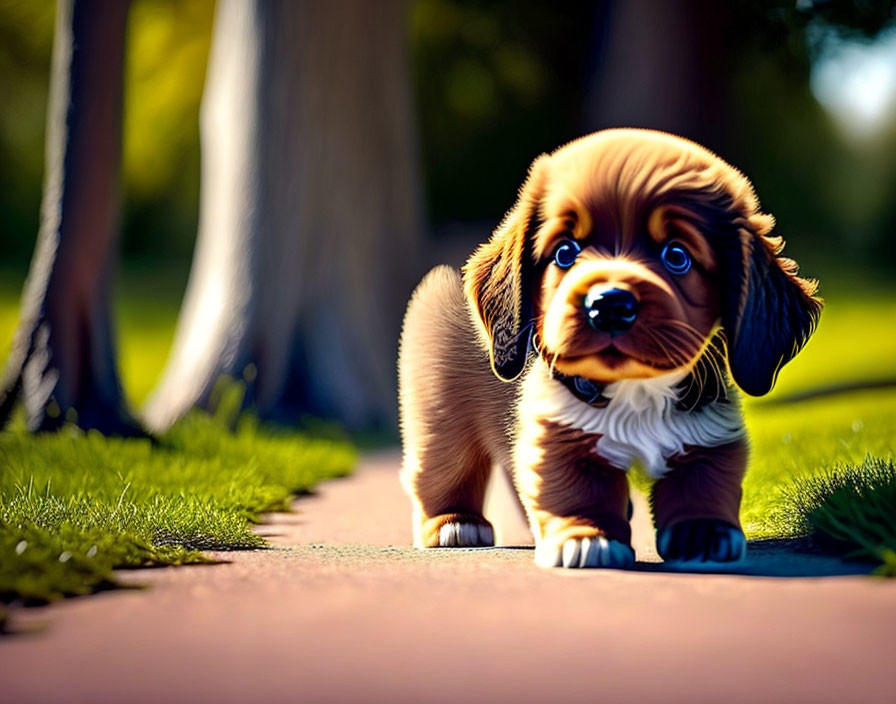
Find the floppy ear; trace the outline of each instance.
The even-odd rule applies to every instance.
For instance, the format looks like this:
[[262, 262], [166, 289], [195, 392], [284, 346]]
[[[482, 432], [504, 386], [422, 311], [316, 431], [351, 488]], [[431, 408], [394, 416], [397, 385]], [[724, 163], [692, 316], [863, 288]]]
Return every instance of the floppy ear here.
[[494, 374], [504, 381], [511, 381], [520, 375], [525, 365], [532, 332], [532, 318], [531, 287], [533, 266], [531, 233], [537, 226], [538, 209], [543, 190], [548, 157], [543, 155], [534, 161], [514, 207], [505, 217], [488, 242], [481, 245], [470, 258], [463, 269], [465, 291], [477, 320], [489, 343], [490, 358]]
[[740, 222], [736, 237], [727, 238], [729, 251], [721, 253], [724, 280], [722, 322], [726, 335], [729, 367], [736, 383], [745, 392], [754, 396], [764, 395], [773, 388], [779, 369], [799, 352], [815, 329], [824, 302], [816, 296], [817, 282], [797, 277], [797, 262], [780, 256], [784, 243], [782, 238], [769, 236], [775, 220], [770, 216], [757, 213]]

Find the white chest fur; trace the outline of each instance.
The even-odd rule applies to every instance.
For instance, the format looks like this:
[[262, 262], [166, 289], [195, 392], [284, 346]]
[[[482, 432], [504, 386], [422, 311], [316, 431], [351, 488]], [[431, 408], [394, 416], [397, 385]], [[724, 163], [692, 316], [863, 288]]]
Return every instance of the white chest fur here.
[[582, 430], [586, 433], [601, 435], [595, 447], [597, 454], [619, 469], [628, 470], [635, 460], [640, 460], [651, 477], [659, 478], [668, 470], [666, 459], [684, 451], [686, 445], [710, 447], [726, 444], [743, 436], [744, 430], [740, 407], [736, 397], [727, 403], [719, 402], [709, 404], [696, 411], [683, 411], [676, 409], [676, 386], [684, 377], [684, 372], [643, 380], [625, 380], [607, 386], [603, 395], [611, 400], [605, 408], [597, 408], [579, 400], [561, 383], [551, 378], [547, 365], [537, 358], [522, 381], [520, 404], [520, 442], [526, 444], [529, 439], [536, 440], [541, 434], [539, 421], [545, 420]]

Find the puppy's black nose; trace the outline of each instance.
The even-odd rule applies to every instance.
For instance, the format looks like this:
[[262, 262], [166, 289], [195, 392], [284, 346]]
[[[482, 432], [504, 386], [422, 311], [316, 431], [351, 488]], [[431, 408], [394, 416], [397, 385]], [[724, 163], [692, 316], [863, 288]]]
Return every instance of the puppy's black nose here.
[[631, 328], [637, 318], [638, 308], [638, 301], [632, 293], [625, 290], [614, 288], [607, 289], [596, 286], [590, 289], [584, 300], [584, 306], [591, 326], [597, 331], [618, 334], [626, 331]]

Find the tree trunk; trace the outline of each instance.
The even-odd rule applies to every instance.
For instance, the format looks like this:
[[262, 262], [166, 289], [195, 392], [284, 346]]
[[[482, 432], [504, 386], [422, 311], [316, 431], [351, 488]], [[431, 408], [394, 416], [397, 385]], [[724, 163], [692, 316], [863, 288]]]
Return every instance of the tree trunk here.
[[122, 82], [127, 0], [100, 3], [78, 0], [60, 0], [57, 8], [46, 138], [46, 170], [39, 236], [24, 291], [21, 316], [0, 393], [0, 423], [5, 422], [19, 397], [24, 401], [28, 426], [32, 431], [57, 429], [66, 420], [107, 433], [130, 434], [139, 431], [136, 423], [125, 410], [115, 358], [110, 306], [110, 285], [114, 268], [118, 225], [121, 146]]
[[694, 140], [719, 151], [733, 141], [729, 131], [731, 67], [728, 62], [732, 11], [728, 5], [711, 0], [605, 0], [595, 14], [595, 22], [592, 58], [588, 73], [582, 126], [586, 132], [609, 127], [640, 127], [665, 130]]
[[211, 406], [213, 385], [222, 374], [246, 380], [248, 401], [262, 417], [290, 421], [305, 413], [334, 418], [353, 428], [392, 427], [395, 421], [395, 354], [402, 310], [417, 273], [418, 241], [422, 233], [421, 194], [405, 38], [405, 5], [403, 1], [313, 0], [308, 2], [219, 0], [201, 118], [202, 168], [200, 224], [193, 266], [171, 356], [162, 380], [144, 412], [150, 427], [165, 428], [194, 405]]

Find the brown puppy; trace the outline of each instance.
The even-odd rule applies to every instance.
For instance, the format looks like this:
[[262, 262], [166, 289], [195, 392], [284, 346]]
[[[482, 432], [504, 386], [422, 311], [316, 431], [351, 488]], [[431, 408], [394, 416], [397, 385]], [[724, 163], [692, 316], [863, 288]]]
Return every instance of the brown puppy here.
[[753, 396], [770, 391], [780, 368], [798, 352], [816, 326], [821, 307], [814, 282], [796, 277], [795, 263], [779, 256], [783, 242], [771, 234], [774, 218], [760, 212], [752, 186], [741, 173], [699, 145], [661, 132], [620, 128], [592, 134], [535, 160], [515, 206], [487, 242], [474, 251], [461, 274], [447, 267], [437, 267], [424, 278], [408, 304], [399, 359], [404, 485], [413, 503], [414, 543], [420, 547], [493, 545], [493, 528], [483, 515], [484, 494], [493, 463], [509, 469], [535, 537], [535, 562], [542, 566], [626, 566], [632, 562], [626, 471], [636, 459], [656, 481], [651, 495], [660, 555], [669, 560], [728, 561], [740, 559], [746, 547], [738, 516], [748, 448], [735, 384]]

